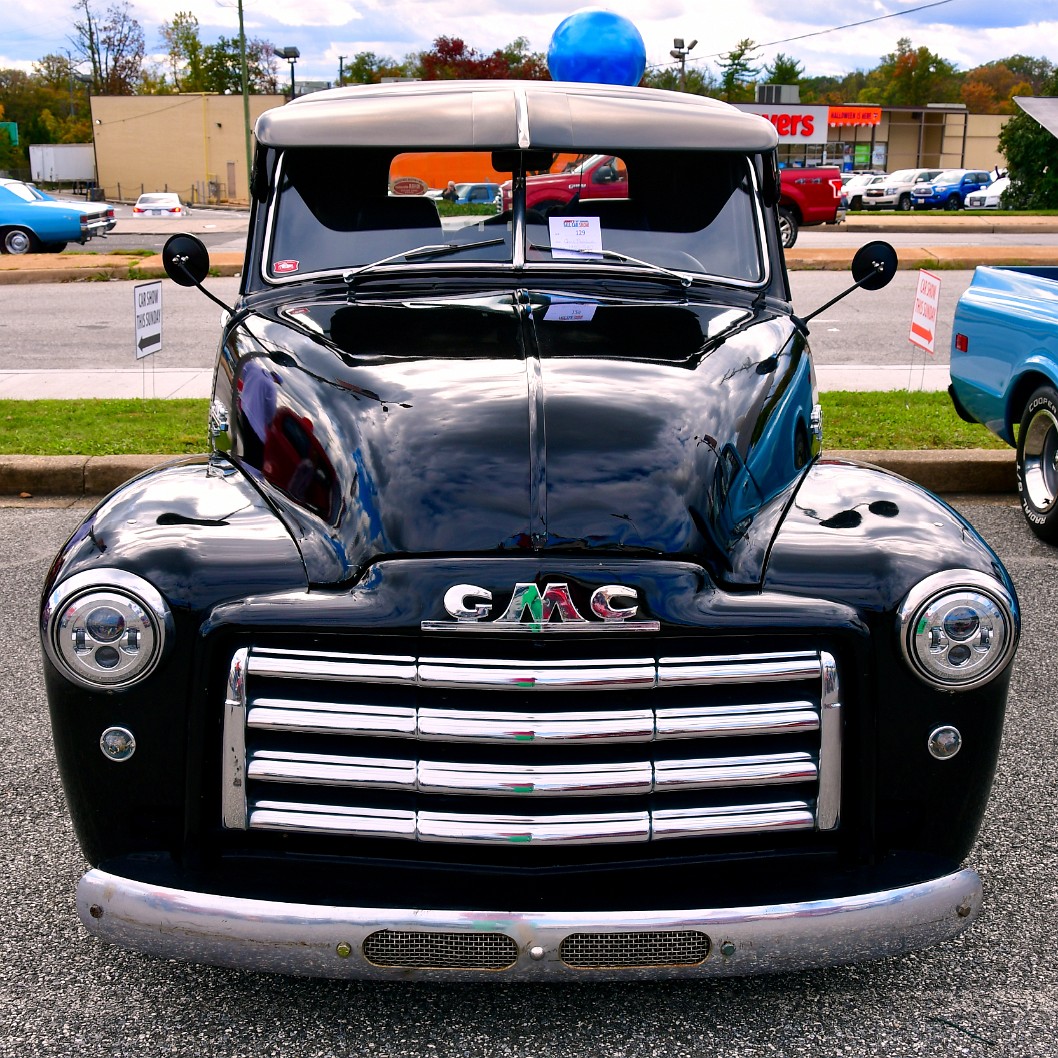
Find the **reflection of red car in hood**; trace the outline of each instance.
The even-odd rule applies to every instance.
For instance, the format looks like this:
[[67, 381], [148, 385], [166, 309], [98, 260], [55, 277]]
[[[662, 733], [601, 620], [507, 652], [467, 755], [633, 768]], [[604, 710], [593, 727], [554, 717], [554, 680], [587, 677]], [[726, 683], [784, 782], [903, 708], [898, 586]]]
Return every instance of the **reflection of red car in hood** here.
[[323, 448], [314, 435], [312, 421], [295, 415], [289, 408], [280, 407], [265, 432], [263, 471], [267, 479], [296, 501], [326, 520], [333, 521], [338, 501], [335, 471]]

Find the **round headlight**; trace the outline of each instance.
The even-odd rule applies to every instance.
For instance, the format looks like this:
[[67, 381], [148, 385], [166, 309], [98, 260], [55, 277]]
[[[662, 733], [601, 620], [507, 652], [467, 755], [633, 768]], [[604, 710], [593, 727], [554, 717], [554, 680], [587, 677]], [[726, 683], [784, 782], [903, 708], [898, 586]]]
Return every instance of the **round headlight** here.
[[52, 661], [75, 681], [93, 688], [113, 689], [126, 687], [146, 677], [158, 664], [172, 630], [172, 618], [168, 607], [159, 592], [145, 580], [126, 571], [107, 569], [78, 574], [59, 584], [46, 601], [42, 613], [42, 635], [45, 648]]
[[928, 577], [910, 592], [897, 613], [903, 654], [917, 674], [928, 682], [945, 689], [958, 690], [978, 686], [992, 678], [1012, 656], [1018, 637], [1017, 604], [1001, 583], [983, 574], [968, 570], [951, 570]]

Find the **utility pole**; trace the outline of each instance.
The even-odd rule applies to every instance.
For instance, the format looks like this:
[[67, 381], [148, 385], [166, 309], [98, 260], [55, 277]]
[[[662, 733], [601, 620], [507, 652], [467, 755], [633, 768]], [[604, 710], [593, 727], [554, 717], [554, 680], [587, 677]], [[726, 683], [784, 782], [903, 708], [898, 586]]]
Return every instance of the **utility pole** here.
[[691, 41], [689, 45], [685, 46], [684, 38], [674, 38], [674, 46], [670, 51], [670, 55], [680, 61], [680, 91], [686, 92], [686, 59], [688, 54], [694, 49], [698, 42], [696, 39]]
[[344, 67], [343, 65], [345, 56], [340, 54], [339, 59], [339, 73], [338, 86], [341, 87], [344, 83]]
[[239, 39], [240, 57], [240, 72], [243, 114], [247, 188], [247, 202], [251, 201], [249, 187], [252, 171], [250, 117], [248, 87], [248, 74], [245, 31], [244, 27], [243, 0], [238, 0]]

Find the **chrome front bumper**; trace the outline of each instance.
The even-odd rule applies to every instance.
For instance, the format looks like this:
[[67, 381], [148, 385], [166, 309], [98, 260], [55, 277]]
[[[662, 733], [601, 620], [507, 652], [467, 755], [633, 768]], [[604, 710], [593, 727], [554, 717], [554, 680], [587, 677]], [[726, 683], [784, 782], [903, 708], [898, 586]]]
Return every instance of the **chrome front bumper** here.
[[[267, 972], [339, 978], [453, 981], [544, 981], [729, 976], [786, 971], [879, 958], [924, 948], [957, 936], [975, 920], [981, 908], [981, 880], [974, 870], [964, 869], [925, 883], [837, 899], [730, 908], [648, 912], [512, 913], [320, 906], [218, 896], [141, 883], [93, 869], [80, 880], [77, 895], [78, 912], [87, 930], [105, 941], [151, 955]], [[396, 961], [371, 961], [363, 951], [377, 952], [376, 938], [394, 938], [418, 952], [428, 951], [441, 934], [472, 952], [497, 947], [478, 943], [484, 938], [501, 942], [499, 950], [510, 952], [507, 965], [467, 965], [442, 969]], [[638, 934], [664, 949], [666, 937], [689, 934], [702, 938], [696, 962], [665, 963], [605, 965], [606, 951], [637, 951]], [[590, 938], [576, 949], [604, 952], [589, 966], [580, 955], [570, 962], [570, 938]], [[396, 950], [386, 939], [384, 951]]]

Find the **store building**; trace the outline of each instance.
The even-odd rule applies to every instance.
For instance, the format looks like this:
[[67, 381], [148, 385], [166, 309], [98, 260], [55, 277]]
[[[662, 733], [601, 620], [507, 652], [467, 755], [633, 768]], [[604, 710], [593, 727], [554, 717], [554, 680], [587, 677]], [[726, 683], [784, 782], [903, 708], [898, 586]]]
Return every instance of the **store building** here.
[[[890, 172], [907, 168], [964, 168], [988, 170], [1006, 164], [998, 147], [998, 136], [1007, 115], [970, 115], [962, 104], [931, 104], [921, 107], [841, 106], [807, 105], [788, 98], [752, 104], [738, 104], [739, 108], [771, 119], [779, 135], [780, 164], [792, 166], [836, 165], [844, 170], [871, 169]], [[760, 86], [768, 89], [788, 86]]]

